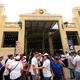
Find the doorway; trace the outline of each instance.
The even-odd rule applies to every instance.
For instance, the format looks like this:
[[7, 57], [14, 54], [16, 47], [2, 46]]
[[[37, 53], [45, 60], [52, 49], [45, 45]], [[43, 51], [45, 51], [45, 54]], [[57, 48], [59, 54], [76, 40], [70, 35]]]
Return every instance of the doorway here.
[[[28, 54], [31, 50], [33, 52], [37, 51], [42, 52], [40, 53], [46, 52], [50, 53], [49, 36], [51, 36], [53, 43], [50, 45], [54, 46], [52, 47], [54, 51], [54, 47], [55, 49], [59, 48], [57, 49], [62, 49], [62, 45], [60, 37], [59, 26], [57, 25], [58, 26], [54, 28], [54, 26], [59, 22], [55, 21], [34, 21], [36, 20], [32, 21], [27, 21], [26, 19], [25, 24], [25, 50]], [[49, 35], [49, 33], [50, 32], [53, 34]], [[59, 45], [55, 45], [58, 43], [59, 43]]]

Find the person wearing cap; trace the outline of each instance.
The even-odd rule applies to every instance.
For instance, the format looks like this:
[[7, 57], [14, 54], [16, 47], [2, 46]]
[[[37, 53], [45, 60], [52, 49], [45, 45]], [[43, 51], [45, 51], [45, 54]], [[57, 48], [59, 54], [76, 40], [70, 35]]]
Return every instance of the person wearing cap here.
[[52, 76], [50, 69], [50, 65], [49, 54], [47, 53], [45, 53], [44, 56], [43, 69], [43, 75], [45, 80], [51, 80], [51, 76]]
[[38, 67], [37, 69], [42, 69], [43, 74], [44, 78], [44, 80], [51, 80], [51, 76], [52, 76], [50, 69], [50, 64], [49, 55], [50, 54], [46, 53], [44, 55], [44, 61], [42, 67]]
[[23, 70], [23, 66], [21, 62], [20, 61], [20, 56], [18, 56], [14, 57], [15, 61], [11, 64], [10, 64], [8, 68], [10, 71], [10, 79], [13, 80], [21, 80], [21, 71]]
[[64, 74], [63, 68], [63, 64], [59, 62], [60, 57], [58, 56], [54, 56], [53, 59], [55, 60], [51, 61], [51, 67], [52, 71], [54, 74], [53, 79], [56, 80], [66, 80]]

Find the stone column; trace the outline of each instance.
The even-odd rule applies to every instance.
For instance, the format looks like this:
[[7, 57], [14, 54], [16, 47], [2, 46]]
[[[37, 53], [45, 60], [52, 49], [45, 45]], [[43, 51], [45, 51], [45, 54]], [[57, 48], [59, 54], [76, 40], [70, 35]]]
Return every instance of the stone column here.
[[52, 36], [52, 32], [49, 32], [48, 34], [49, 42], [49, 46], [50, 54], [53, 54], [54, 50], [53, 52], [54, 49], [53, 48], [53, 42], [51, 34]]

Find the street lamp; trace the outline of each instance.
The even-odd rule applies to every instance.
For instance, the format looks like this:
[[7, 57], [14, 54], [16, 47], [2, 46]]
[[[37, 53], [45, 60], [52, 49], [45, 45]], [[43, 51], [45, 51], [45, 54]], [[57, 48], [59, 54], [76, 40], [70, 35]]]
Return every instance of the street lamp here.
[[19, 20], [18, 24], [21, 29], [22, 29], [22, 22], [20, 21]]

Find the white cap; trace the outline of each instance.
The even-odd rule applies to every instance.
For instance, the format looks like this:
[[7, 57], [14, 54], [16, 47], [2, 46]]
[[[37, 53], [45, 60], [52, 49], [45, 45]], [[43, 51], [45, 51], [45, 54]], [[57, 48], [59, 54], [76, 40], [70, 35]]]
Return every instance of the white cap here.
[[38, 54], [41, 55], [41, 53]]
[[61, 55], [61, 57], [65, 57], [65, 55]]
[[14, 57], [16, 60], [19, 60], [20, 58], [19, 54], [18, 56]]
[[44, 55], [48, 56], [50, 54], [46, 53]]
[[23, 57], [26, 59], [26, 56]]

